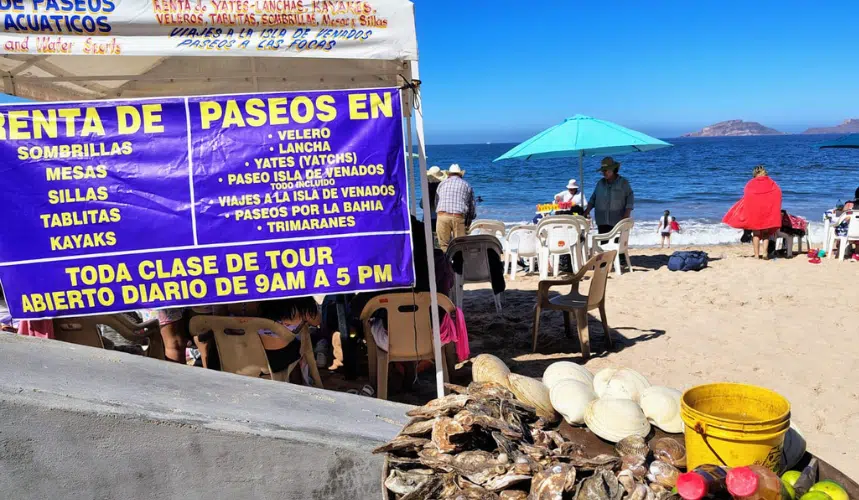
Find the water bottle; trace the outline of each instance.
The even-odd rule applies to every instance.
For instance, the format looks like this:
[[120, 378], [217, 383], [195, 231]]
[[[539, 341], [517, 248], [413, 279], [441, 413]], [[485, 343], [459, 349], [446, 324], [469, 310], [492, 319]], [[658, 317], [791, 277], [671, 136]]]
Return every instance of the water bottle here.
[[678, 494], [685, 500], [700, 500], [705, 497], [723, 496], [727, 491], [726, 480], [728, 472], [726, 468], [714, 465], [702, 465], [689, 472], [680, 474], [677, 479], [676, 486]]
[[730, 494], [737, 500], [789, 500], [790, 497], [786, 491], [778, 475], [770, 469], [759, 465], [749, 465], [751, 466], [733, 468], [727, 474], [727, 487]]

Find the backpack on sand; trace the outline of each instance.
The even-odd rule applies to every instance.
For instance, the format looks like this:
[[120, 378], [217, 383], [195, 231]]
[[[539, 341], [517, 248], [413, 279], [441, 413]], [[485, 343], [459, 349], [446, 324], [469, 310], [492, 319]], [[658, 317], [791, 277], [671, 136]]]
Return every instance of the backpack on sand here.
[[670, 271], [698, 271], [707, 267], [708, 263], [708, 255], [706, 252], [698, 251], [679, 251], [670, 256], [668, 263], [668, 267]]

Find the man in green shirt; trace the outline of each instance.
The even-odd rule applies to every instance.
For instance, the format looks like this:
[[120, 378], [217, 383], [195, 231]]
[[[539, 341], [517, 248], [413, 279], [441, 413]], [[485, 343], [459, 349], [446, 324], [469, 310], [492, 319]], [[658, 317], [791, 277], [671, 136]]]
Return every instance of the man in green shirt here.
[[629, 218], [634, 207], [634, 194], [627, 179], [618, 174], [620, 164], [611, 157], [605, 157], [601, 162], [601, 166], [599, 170], [603, 175], [603, 179], [598, 182], [588, 202], [588, 207], [584, 215], [589, 216], [591, 210], [595, 210], [594, 221], [598, 228], [599, 233], [609, 233], [621, 219]]

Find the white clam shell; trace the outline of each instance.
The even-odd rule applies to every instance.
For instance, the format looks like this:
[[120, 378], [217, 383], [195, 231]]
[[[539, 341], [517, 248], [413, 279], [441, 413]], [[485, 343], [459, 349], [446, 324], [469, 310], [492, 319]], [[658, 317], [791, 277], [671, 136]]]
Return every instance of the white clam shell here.
[[593, 384], [594, 390], [599, 398], [629, 399], [639, 403], [641, 391], [651, 385], [644, 376], [634, 370], [626, 368], [606, 368], [595, 373]]
[[550, 399], [553, 407], [564, 419], [568, 423], [572, 425], [584, 425], [584, 413], [591, 401], [598, 399], [590, 386], [580, 381], [572, 379], [565, 379], [556, 383], [550, 390]]
[[594, 434], [607, 441], [616, 443], [626, 437], [634, 435], [645, 437], [650, 433], [651, 426], [638, 404], [630, 399], [599, 398], [591, 402], [585, 410], [584, 419], [587, 426]]
[[549, 389], [539, 380], [533, 378], [511, 373], [508, 377], [508, 386], [517, 399], [535, 408], [537, 415], [546, 419], [551, 422], [558, 420], [558, 416], [553, 407], [550, 398]]
[[642, 390], [640, 394], [640, 398], [639, 402], [642, 410], [650, 423], [668, 433], [682, 433], [684, 430], [683, 422], [680, 414], [681, 410], [680, 400], [682, 395], [680, 391], [672, 388], [660, 386], [652, 386]]
[[506, 388], [509, 388], [508, 381], [508, 376], [511, 372], [504, 362], [499, 358], [490, 354], [480, 354], [473, 359], [472, 364], [472, 378], [474, 382], [482, 383], [486, 383], [490, 382], [499, 384]]
[[572, 362], [566, 361], [559, 361], [548, 366], [544, 372], [542, 380], [545, 385], [551, 390], [555, 384], [563, 380], [571, 379], [579, 381], [592, 388], [594, 376], [587, 368]]

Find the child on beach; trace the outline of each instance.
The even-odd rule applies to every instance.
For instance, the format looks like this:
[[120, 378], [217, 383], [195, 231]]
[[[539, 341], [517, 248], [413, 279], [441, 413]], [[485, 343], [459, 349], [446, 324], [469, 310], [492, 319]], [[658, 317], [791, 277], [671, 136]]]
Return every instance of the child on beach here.
[[658, 222], [657, 231], [661, 236], [661, 249], [667, 245], [670, 250], [670, 240], [672, 232], [680, 232], [680, 227], [675, 218], [670, 215], [670, 210], [665, 210], [663, 216]]

